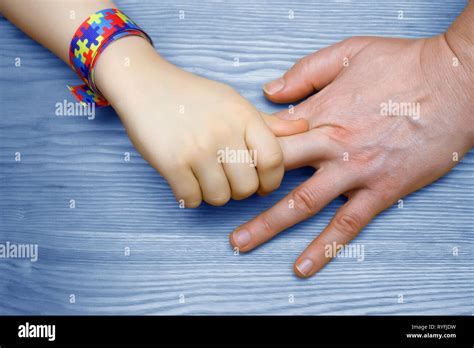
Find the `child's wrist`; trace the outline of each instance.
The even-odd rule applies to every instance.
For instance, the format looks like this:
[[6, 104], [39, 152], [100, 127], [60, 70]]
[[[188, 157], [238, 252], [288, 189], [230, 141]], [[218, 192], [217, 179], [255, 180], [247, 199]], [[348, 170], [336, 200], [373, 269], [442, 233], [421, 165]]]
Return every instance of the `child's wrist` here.
[[123, 97], [142, 87], [136, 84], [139, 83], [137, 76], [145, 74], [152, 64], [156, 64], [156, 59], [161, 59], [152, 46], [146, 39], [136, 36], [126, 36], [112, 43], [104, 51], [98, 59], [95, 69], [94, 81], [99, 90], [112, 106], [127, 98]]

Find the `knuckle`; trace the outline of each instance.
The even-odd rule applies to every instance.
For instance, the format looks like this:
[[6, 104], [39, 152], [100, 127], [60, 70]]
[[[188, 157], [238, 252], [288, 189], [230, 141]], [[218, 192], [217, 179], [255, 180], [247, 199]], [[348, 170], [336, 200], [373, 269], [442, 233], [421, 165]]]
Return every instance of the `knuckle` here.
[[195, 208], [199, 207], [202, 201], [200, 200], [196, 200], [198, 201], [193, 201], [186, 203], [185, 207], [188, 208]]
[[259, 184], [257, 180], [255, 182], [249, 183], [248, 184], [238, 188], [234, 190], [233, 191], [232, 197], [236, 200], [240, 200], [248, 197], [255, 193], [258, 189]]
[[212, 143], [206, 139], [196, 139], [191, 150], [194, 154], [211, 153], [212, 153], [214, 147]]
[[347, 38], [342, 41], [342, 42], [345, 46], [349, 46], [356, 45], [361, 42], [361, 37], [359, 36], [354, 36]]
[[214, 206], [221, 206], [226, 204], [230, 199], [230, 195], [225, 195], [221, 196], [218, 196], [210, 197], [206, 199], [206, 202]]
[[272, 236], [273, 234], [271, 226], [269, 221], [268, 218], [263, 215], [263, 216], [260, 217], [259, 221], [261, 225], [261, 230], [266, 237], [266, 239]]
[[[398, 177], [394, 177], [393, 173], [389, 172], [383, 177], [387, 178], [383, 182], [379, 183], [375, 183], [371, 188], [372, 196], [377, 202], [384, 202], [383, 206], [389, 206], [398, 201], [399, 195], [394, 193], [397, 192], [399, 185]], [[370, 177], [369, 173], [366, 177]], [[368, 180], [365, 181], [368, 182]]]
[[276, 190], [280, 187], [283, 176], [283, 175], [277, 180], [273, 181], [264, 183], [262, 182], [261, 186], [259, 188], [259, 194], [263, 194], [263, 195], [267, 194]]
[[183, 199], [184, 203], [184, 207], [187, 208], [195, 208], [199, 207], [202, 201], [201, 198], [193, 197], [191, 198]]
[[336, 216], [334, 220], [333, 225], [334, 229], [344, 236], [350, 239], [354, 238], [358, 233], [361, 227], [361, 223], [359, 217], [352, 214], [341, 214]]
[[233, 139], [235, 137], [235, 133], [231, 125], [226, 123], [221, 122], [217, 123], [213, 126], [213, 133], [216, 138], [217, 139], [221, 139], [225, 141], [229, 141], [229, 139]]
[[316, 193], [306, 187], [302, 187], [295, 190], [293, 194], [294, 204], [295, 208], [297, 209], [306, 216], [309, 217], [315, 214], [317, 210], [317, 198]]
[[295, 63], [295, 66], [297, 66], [302, 69], [306, 69], [306, 68], [309, 63], [310, 59], [309, 57], [311, 56], [305, 56], [301, 58]]
[[263, 160], [260, 160], [257, 156], [257, 162], [256, 164], [257, 168], [264, 169], [262, 170], [270, 169], [274, 169], [279, 167], [279, 166], [283, 164], [283, 155], [281, 151], [276, 151], [278, 152], [273, 152], [265, 155]]
[[202, 201], [202, 197], [198, 194], [195, 193], [190, 190], [189, 191], [185, 191], [179, 192], [176, 193], [175, 196], [179, 204], [183, 206], [185, 208], [194, 208], [198, 207], [201, 203]]
[[342, 39], [342, 43], [346, 45], [350, 45], [350, 44], [355, 42], [357, 37], [355, 36], [351, 36], [353, 37], [345, 38], [343, 41]]
[[272, 175], [271, 179], [260, 180], [260, 185], [259, 190], [258, 188], [260, 194], [266, 194], [271, 192], [279, 188], [283, 179], [284, 175], [284, 168], [282, 168], [280, 172], [280, 170], [276, 171], [273, 172]]
[[311, 59], [312, 59], [311, 55], [301, 58], [296, 65], [297, 65], [301, 72], [301, 76], [310, 76], [310, 71]]

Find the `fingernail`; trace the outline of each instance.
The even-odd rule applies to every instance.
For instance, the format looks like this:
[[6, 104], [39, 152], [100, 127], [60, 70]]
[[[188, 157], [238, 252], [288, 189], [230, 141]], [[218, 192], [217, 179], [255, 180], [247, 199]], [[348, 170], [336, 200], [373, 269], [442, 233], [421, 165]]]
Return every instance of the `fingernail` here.
[[234, 240], [236, 244], [237, 247], [242, 248], [249, 244], [251, 240], [251, 236], [249, 232], [246, 230], [241, 230], [233, 233]]
[[266, 84], [263, 88], [266, 93], [270, 95], [272, 95], [280, 91], [284, 88], [285, 84], [285, 80], [283, 78], [279, 78], [275, 80]]
[[309, 275], [312, 269], [314, 264], [313, 261], [307, 258], [304, 259], [296, 265], [296, 267], [301, 274], [305, 276]]

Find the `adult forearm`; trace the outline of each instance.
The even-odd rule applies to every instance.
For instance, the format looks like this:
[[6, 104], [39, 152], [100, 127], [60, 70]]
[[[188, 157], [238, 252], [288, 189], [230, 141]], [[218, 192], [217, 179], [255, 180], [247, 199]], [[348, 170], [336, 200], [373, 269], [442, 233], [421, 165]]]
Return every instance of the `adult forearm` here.
[[467, 5], [462, 14], [455, 20], [446, 33], [446, 39], [450, 47], [470, 75], [474, 77], [474, 1], [470, 0]]
[[68, 63], [68, 59], [69, 46], [74, 33], [83, 21], [92, 14], [100, 10], [108, 8], [116, 7], [112, 1], [106, 0], [45, 0], [41, 1], [33, 0], [2, 0], [0, 3], [0, 11], [7, 19], [33, 39], [50, 50], [64, 61]]

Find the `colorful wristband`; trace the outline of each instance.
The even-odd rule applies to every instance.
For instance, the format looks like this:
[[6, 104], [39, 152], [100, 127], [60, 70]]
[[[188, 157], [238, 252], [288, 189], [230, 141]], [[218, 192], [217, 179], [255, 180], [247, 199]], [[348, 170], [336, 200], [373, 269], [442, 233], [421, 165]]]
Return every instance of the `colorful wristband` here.
[[99, 11], [92, 15], [86, 20], [81, 25], [76, 31], [70, 44], [69, 59], [70, 64], [85, 84], [80, 86], [68, 87], [76, 98], [83, 104], [94, 104], [98, 107], [107, 106], [108, 102], [96, 87], [94, 80], [94, 68], [99, 56], [110, 43], [125, 36], [132, 35], [144, 37], [151, 43], [153, 42], [146, 33], [135, 23], [120, 10], [111, 8]]

